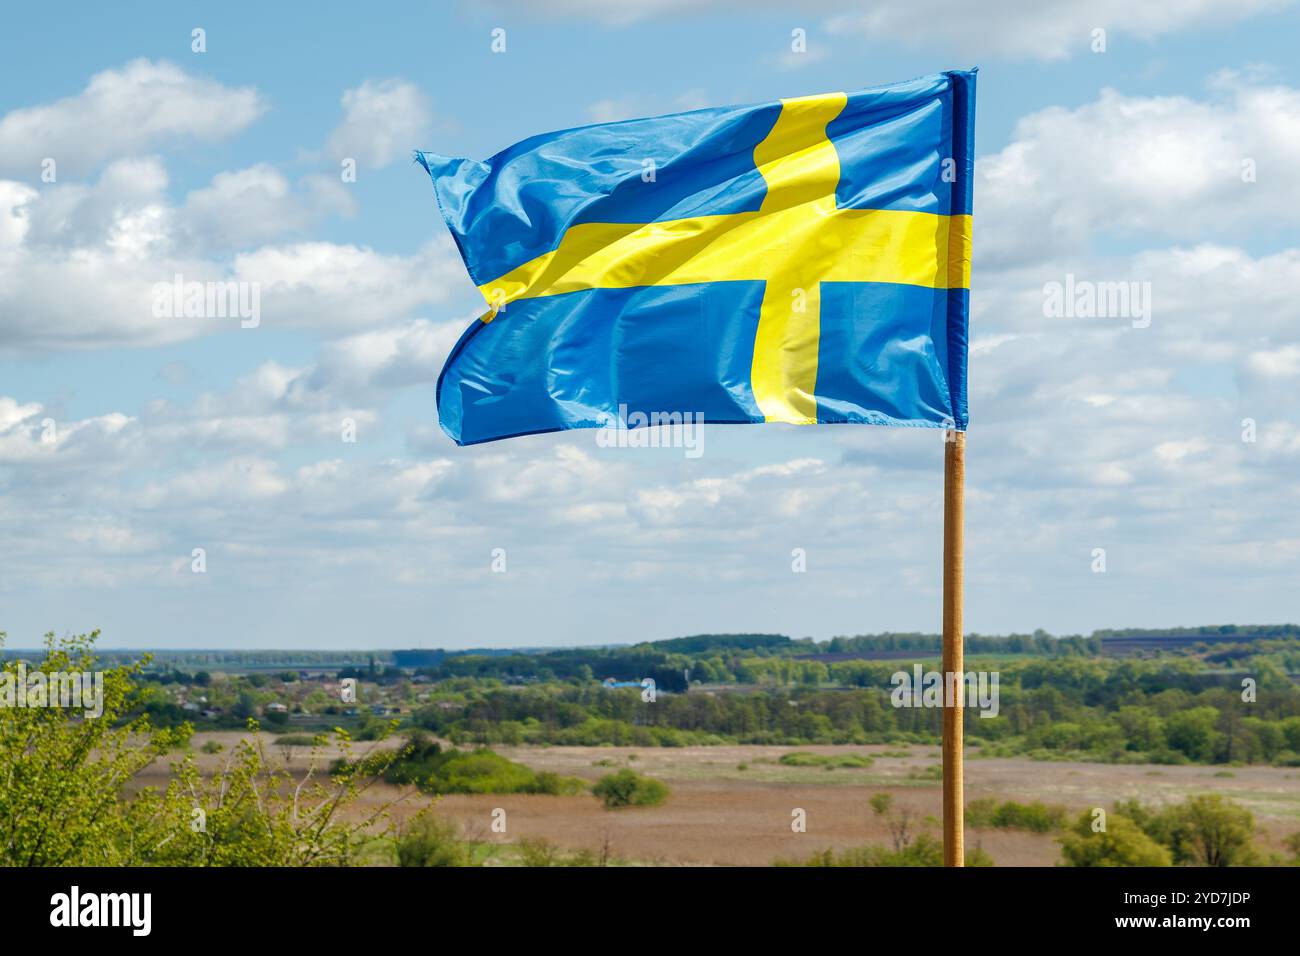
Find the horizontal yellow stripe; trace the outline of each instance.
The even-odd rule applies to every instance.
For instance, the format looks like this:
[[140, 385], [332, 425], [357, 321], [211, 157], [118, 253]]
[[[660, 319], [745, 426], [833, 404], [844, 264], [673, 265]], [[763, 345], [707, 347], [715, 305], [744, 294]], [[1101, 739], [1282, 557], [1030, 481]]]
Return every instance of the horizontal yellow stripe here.
[[783, 210], [697, 217], [644, 224], [581, 224], [568, 229], [558, 250], [542, 255], [479, 288], [490, 305], [496, 308], [515, 300], [596, 288], [618, 288], [774, 278], [783, 266], [797, 260], [805, 281], [845, 281], [901, 283], [937, 288], [968, 288], [970, 217], [892, 210], [825, 209], [809, 204]]

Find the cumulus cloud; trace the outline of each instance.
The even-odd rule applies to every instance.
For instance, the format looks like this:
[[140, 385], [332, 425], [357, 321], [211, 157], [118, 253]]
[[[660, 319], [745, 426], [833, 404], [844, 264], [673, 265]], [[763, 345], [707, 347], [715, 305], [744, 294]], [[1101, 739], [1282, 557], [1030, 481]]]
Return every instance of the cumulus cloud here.
[[[179, 205], [172, 205], [167, 195], [169, 177], [160, 157], [135, 157], [107, 163], [95, 181], [44, 184], [38, 189], [11, 182], [0, 202], [11, 211], [10, 247], [20, 238], [30, 247], [49, 247], [52, 251], [97, 247], [124, 253], [137, 258], [180, 251], [210, 254], [242, 248], [307, 230], [330, 215], [351, 216], [357, 206], [338, 178], [310, 174], [294, 184], [273, 166], [262, 163], [243, 169], [217, 173], [209, 184], [189, 192]], [[21, 220], [23, 232], [20, 237], [13, 219]]]
[[1289, 173], [1300, 145], [1300, 89], [1259, 83], [1257, 78], [1224, 72], [1213, 78], [1205, 99], [1176, 96], [1131, 96], [1106, 88], [1095, 101], [1076, 108], [1053, 107], [1022, 117], [1008, 146], [977, 161], [976, 199], [979, 234], [976, 250], [980, 265], [995, 267], [1081, 248], [1105, 236], [1162, 236], [1178, 239], [1243, 237], [1300, 225], [1300, 180]]
[[426, 96], [412, 83], [394, 78], [376, 81], [368, 79], [358, 87], [345, 91], [342, 97], [343, 120], [330, 136], [327, 149], [332, 158], [338, 160], [352, 158], [370, 167], [379, 168], [410, 156], [412, 150], [422, 143], [429, 132], [432, 119], [432, 111]]
[[83, 175], [104, 161], [148, 151], [187, 139], [209, 143], [237, 135], [266, 111], [266, 103], [253, 87], [232, 88], [187, 72], [170, 62], [136, 59], [119, 69], [109, 69], [93, 75], [82, 92], [47, 105], [16, 109], [0, 117], [0, 174], [30, 181], [40, 177], [42, 159], [54, 158], [59, 175]]
[[[294, 189], [282, 175], [266, 165], [218, 175], [209, 186], [192, 192], [180, 206], [171, 205], [165, 194], [168, 177], [160, 161], [151, 158], [115, 161], [91, 184], [54, 184], [41, 189], [0, 179], [0, 349], [27, 350], [152, 345], [181, 341], [238, 326], [222, 316], [159, 318], [154, 314], [154, 287], [182, 275], [184, 282], [258, 283], [262, 323], [278, 327], [308, 327], [335, 334], [399, 320], [421, 305], [436, 304], [470, 288], [449, 241], [441, 237], [410, 255], [384, 254], [362, 246], [320, 242], [268, 242], [319, 221], [331, 209], [321, 207], [313, 182]], [[347, 197], [336, 208], [346, 211]]]
[[246, 169], [216, 174], [209, 186], [190, 192], [176, 214], [186, 241], [197, 248], [240, 248], [274, 239], [288, 232], [302, 231], [329, 214], [352, 216], [356, 210], [355, 201], [338, 178], [319, 175], [306, 177], [296, 191], [285, 176], [268, 164], [262, 163]]
[[448, 240], [436, 239], [407, 256], [380, 253], [368, 247], [319, 242], [307, 242], [263, 248], [234, 257], [233, 276], [239, 280], [260, 283], [263, 299], [263, 313], [273, 323], [312, 327], [321, 331], [339, 333], [389, 322], [423, 306], [448, 302], [455, 293], [468, 297], [475, 292]]
[[437, 323], [421, 319], [341, 338], [324, 346], [308, 379], [311, 388], [366, 391], [431, 383], [458, 338], [476, 317], [468, 317]]
[[[253, 88], [231, 88], [190, 74], [169, 63], [140, 60], [94, 75], [82, 93], [47, 105], [18, 109], [0, 118], [0, 170], [15, 169], [18, 179], [0, 179], [0, 349], [8, 352], [161, 345], [237, 328], [229, 316], [158, 317], [155, 290], [164, 283], [244, 284], [240, 293], [249, 299], [258, 287], [260, 321], [282, 328], [307, 326], [335, 335], [404, 319], [418, 306], [437, 303], [469, 286], [456, 268], [451, 244], [442, 238], [409, 255], [383, 254], [360, 245], [299, 241], [329, 217], [355, 215], [356, 202], [337, 176], [309, 173], [294, 181], [268, 162], [226, 171], [174, 201], [169, 195], [169, 176], [161, 155], [126, 155], [193, 139], [210, 140], [237, 134], [266, 109]], [[422, 100], [410, 84], [386, 82], [348, 91], [346, 128], [364, 135], [371, 149], [387, 152], [423, 109]], [[44, 181], [38, 159], [48, 156], [57, 160], [57, 179]]]

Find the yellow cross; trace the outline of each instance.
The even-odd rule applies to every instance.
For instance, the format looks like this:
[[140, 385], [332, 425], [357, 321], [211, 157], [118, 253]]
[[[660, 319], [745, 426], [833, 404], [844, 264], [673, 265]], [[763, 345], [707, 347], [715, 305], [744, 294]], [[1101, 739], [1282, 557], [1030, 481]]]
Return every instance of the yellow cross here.
[[754, 161], [768, 189], [759, 211], [695, 217], [642, 224], [583, 223], [569, 228], [556, 248], [479, 287], [493, 310], [481, 318], [488, 323], [512, 301], [588, 289], [735, 281], [765, 281], [753, 356], [750, 385], [767, 422], [816, 423], [815, 391], [820, 333], [820, 283], [825, 281], [902, 283], [932, 288], [969, 288], [971, 217], [906, 211], [837, 208], [835, 192], [840, 178], [839, 158], [825, 128], [847, 104], [844, 92], [784, 100], [773, 130], [754, 148]]

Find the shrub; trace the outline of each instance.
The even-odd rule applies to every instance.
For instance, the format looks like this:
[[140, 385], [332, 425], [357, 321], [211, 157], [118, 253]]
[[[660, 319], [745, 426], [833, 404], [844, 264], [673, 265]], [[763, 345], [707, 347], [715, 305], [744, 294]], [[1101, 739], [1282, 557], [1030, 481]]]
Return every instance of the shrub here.
[[417, 819], [406, 833], [401, 836], [397, 843], [397, 856], [399, 865], [403, 867], [454, 867], [470, 865], [471, 857], [468, 845], [460, 841], [458, 828], [455, 822], [431, 816], [424, 816]]
[[541, 838], [528, 838], [520, 841], [518, 845], [521, 866], [530, 867], [590, 867], [607, 865], [607, 861], [600, 859], [591, 851], [583, 849], [567, 853], [549, 841]]
[[616, 773], [603, 776], [593, 787], [592, 793], [600, 798], [607, 810], [631, 806], [650, 806], [662, 804], [670, 791], [663, 782], [652, 778], [644, 777], [629, 769], [625, 769]]
[[[871, 845], [843, 850], [838, 853], [831, 849], [821, 851], [802, 861], [776, 860], [774, 866], [841, 867], [941, 867], [943, 863], [943, 851], [941, 842], [931, 835], [923, 833], [905, 847], [891, 851], [887, 846]], [[976, 846], [968, 850], [965, 857], [965, 866], [986, 867], [994, 865], [991, 856], [980, 847]]]
[[779, 763], [787, 766], [804, 767], [822, 767], [826, 769], [845, 768], [864, 768], [872, 765], [872, 758], [858, 754], [826, 755], [803, 751], [795, 751], [782, 755], [779, 759]]
[[1072, 828], [1061, 839], [1064, 866], [1089, 867], [1169, 866], [1173, 863], [1169, 851], [1152, 839], [1132, 820], [1118, 813], [1108, 814], [1106, 831], [1094, 832], [1092, 828], [1092, 813], [1083, 812]]
[[1115, 805], [1116, 812], [1134, 821], [1146, 835], [1169, 851], [1174, 864], [1209, 866], [1255, 865], [1258, 861], [1258, 852], [1253, 844], [1255, 828], [1253, 815], [1246, 809], [1219, 795], [1190, 796], [1183, 803], [1157, 808], [1147, 806], [1136, 800], [1123, 801]]
[[824, 758], [809, 752], [798, 751], [786, 753], [779, 758], [780, 763], [787, 766], [819, 766], [824, 762]]
[[377, 741], [385, 739], [396, 729], [397, 721], [393, 720], [385, 720], [367, 712], [362, 718], [358, 726], [352, 734], [353, 739], [361, 741]]
[[436, 794], [468, 793], [490, 793], [497, 794], [530, 793], [555, 795], [580, 793], [585, 784], [578, 778], [566, 777], [550, 772], [537, 773], [526, 766], [512, 761], [488, 749], [465, 752], [453, 748], [444, 751], [438, 743], [424, 734], [415, 734], [384, 773], [385, 779], [394, 784], [414, 784], [425, 792]]
[[1293, 865], [1300, 864], [1300, 831], [1296, 831], [1288, 836], [1283, 842], [1283, 844], [1291, 855], [1290, 862]]
[[1066, 820], [1066, 809], [1058, 805], [1047, 805], [1038, 801], [1026, 804], [1010, 801], [1000, 804], [992, 798], [980, 798], [969, 803], [966, 810], [966, 820], [968, 825], [975, 828], [1017, 829], [1040, 833], [1053, 832], [1064, 827]]
[[531, 788], [525, 792], [549, 795], [569, 795], [581, 792], [585, 785], [579, 778], [565, 777], [550, 771], [537, 772]]
[[1257, 852], [1253, 846], [1254, 818], [1248, 810], [1218, 795], [1200, 795], [1187, 798], [1183, 803], [1166, 808], [1162, 814], [1162, 828], [1168, 835], [1175, 862], [1206, 866], [1254, 865], [1257, 861]]

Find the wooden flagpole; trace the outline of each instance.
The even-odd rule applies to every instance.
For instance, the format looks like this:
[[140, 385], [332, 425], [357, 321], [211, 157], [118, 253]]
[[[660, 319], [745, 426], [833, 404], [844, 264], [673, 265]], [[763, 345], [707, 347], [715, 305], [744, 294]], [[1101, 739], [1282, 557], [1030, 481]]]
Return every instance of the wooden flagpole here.
[[[962, 628], [963, 584], [964, 465], [965, 433], [960, 431], [945, 432], [944, 490], [942, 669], [944, 677], [944, 702], [942, 732], [943, 809], [942, 814], [944, 865], [954, 867], [964, 866], [964, 811], [963, 748], [964, 684], [959, 675], [964, 672], [963, 632]], [[961, 695], [949, 701], [947, 695], [950, 689]]]

